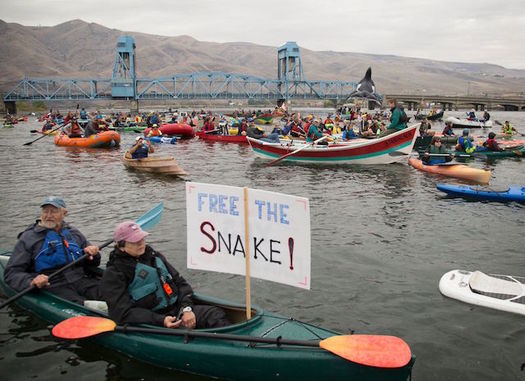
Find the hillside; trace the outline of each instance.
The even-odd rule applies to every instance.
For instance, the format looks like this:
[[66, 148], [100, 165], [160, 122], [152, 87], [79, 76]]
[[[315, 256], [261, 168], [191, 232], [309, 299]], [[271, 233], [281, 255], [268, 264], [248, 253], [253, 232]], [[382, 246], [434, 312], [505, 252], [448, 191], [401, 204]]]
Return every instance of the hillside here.
[[[35, 27], [0, 21], [0, 48], [3, 53], [0, 57], [0, 69], [3, 74], [0, 80], [0, 92], [5, 93], [25, 76], [37, 78], [53, 77], [70, 78], [107, 78], [111, 76], [117, 39], [126, 33], [134, 37], [136, 44], [137, 78], [151, 78], [198, 71], [220, 71], [249, 74], [266, 78], [276, 78], [277, 47], [257, 45], [244, 42], [216, 43], [199, 41], [189, 36], [168, 37], [111, 29], [97, 24], [74, 20], [52, 27]], [[379, 93], [418, 93], [452, 95], [465, 95], [469, 89], [471, 94], [503, 95], [522, 92], [525, 87], [525, 70], [511, 70], [497, 65], [482, 63], [478, 64], [438, 61], [389, 55], [375, 55], [349, 52], [313, 51], [301, 48], [301, 54], [306, 80], [331, 80], [358, 81], [362, 78], [368, 66], [372, 67], [374, 80]]]

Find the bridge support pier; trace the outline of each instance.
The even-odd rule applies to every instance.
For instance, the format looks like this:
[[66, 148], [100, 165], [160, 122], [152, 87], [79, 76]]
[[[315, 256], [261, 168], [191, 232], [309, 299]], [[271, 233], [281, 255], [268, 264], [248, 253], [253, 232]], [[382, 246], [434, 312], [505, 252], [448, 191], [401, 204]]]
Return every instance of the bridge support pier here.
[[6, 107], [6, 112], [12, 115], [16, 115], [17, 114], [16, 101], [4, 101], [5, 109]]
[[140, 113], [139, 112], [139, 104], [138, 100], [134, 100], [134, 99], [130, 101], [130, 112], [132, 115]]

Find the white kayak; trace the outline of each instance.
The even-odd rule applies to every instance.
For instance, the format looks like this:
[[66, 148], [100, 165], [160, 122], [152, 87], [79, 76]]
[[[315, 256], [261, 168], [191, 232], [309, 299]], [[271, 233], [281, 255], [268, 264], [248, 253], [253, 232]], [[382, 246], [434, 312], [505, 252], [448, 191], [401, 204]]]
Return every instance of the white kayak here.
[[488, 275], [479, 271], [452, 270], [443, 275], [439, 283], [440, 292], [444, 295], [467, 303], [509, 312], [525, 315], [525, 277], [512, 276], [506, 275]]
[[461, 119], [454, 117], [448, 117], [445, 122], [451, 122], [453, 128], [490, 128], [493, 126], [492, 121], [476, 120]]

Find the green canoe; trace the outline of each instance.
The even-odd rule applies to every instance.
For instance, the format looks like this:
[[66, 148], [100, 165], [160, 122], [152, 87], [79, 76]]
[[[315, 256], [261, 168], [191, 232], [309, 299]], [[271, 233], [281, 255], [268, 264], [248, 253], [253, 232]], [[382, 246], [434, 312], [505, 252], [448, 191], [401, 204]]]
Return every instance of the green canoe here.
[[[398, 368], [383, 368], [361, 365], [335, 355], [317, 346], [299, 346], [286, 344], [260, 343], [223, 339], [213, 337], [171, 336], [154, 333], [118, 332], [105, 333], [85, 339], [138, 360], [160, 367], [229, 380], [248, 380], [252, 381], [285, 380], [317, 381], [322, 380], [386, 380], [390, 381], [407, 380], [411, 377], [411, 370], [415, 360], [414, 355], [406, 366]], [[338, 333], [282, 316], [265, 311], [255, 305], [252, 309], [252, 319], [244, 321], [245, 310], [243, 305], [199, 295], [195, 296], [202, 303], [219, 305], [225, 309], [233, 325], [218, 329], [189, 331], [199, 333], [214, 333], [218, 336], [227, 337], [232, 335], [240, 337], [282, 339], [317, 342], [321, 339], [338, 335]], [[36, 293], [28, 293], [16, 301], [18, 305], [35, 315], [51, 323], [55, 324], [72, 317], [81, 315], [96, 316], [105, 316], [103, 312], [92, 310], [58, 297], [48, 292], [41, 290]], [[4, 283], [4, 269], [9, 257], [9, 252], [0, 252], [0, 285], [8, 297], [16, 293]], [[157, 331], [174, 331], [163, 328], [143, 325], [142, 328], [151, 328]]]

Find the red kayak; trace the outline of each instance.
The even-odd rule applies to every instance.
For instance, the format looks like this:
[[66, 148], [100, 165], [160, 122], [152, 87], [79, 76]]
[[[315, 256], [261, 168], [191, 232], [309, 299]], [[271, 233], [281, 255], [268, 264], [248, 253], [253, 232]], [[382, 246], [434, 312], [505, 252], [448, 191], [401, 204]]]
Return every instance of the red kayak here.
[[213, 134], [207, 133], [203, 131], [200, 131], [195, 134], [201, 139], [207, 141], [219, 142], [232, 143], [236, 143], [240, 144], [244, 143], [248, 144], [248, 141], [246, 136], [240, 135], [223, 135]]
[[[180, 136], [184, 139], [189, 139], [195, 137], [195, 131], [190, 125], [182, 123], [172, 123], [168, 124], [161, 124], [160, 129], [163, 135], [168, 135], [172, 136], [175, 135]], [[150, 128], [147, 128], [144, 132], [145, 135], [149, 134]]]

